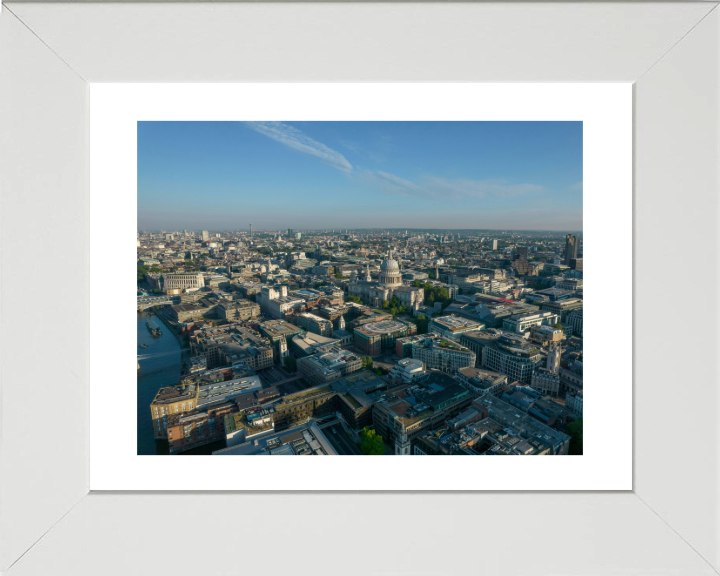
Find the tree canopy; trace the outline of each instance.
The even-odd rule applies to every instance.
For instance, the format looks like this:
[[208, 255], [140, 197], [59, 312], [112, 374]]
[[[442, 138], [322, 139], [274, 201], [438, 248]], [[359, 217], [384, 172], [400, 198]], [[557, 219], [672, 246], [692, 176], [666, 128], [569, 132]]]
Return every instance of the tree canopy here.
[[352, 295], [347, 297], [347, 300], [358, 304], [362, 304], [362, 299], [358, 296]]
[[368, 428], [369, 427], [364, 427], [360, 434], [361, 442], [360, 450], [365, 455], [381, 455], [385, 453], [385, 446], [381, 436], [377, 435], [376, 431]]
[[574, 421], [567, 425], [566, 432], [571, 437], [569, 451], [570, 455], [583, 455], [583, 423], [582, 419]]

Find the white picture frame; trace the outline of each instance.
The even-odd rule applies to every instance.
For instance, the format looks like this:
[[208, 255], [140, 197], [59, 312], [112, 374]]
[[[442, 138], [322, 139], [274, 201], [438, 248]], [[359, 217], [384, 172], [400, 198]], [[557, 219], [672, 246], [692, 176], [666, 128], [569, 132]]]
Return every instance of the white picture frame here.
[[[235, 573], [248, 570], [367, 574], [660, 574], [716, 574], [720, 564], [720, 530], [718, 522], [717, 339], [710, 317], [717, 315], [717, 226], [720, 78], [720, 15], [716, 2], [515, 4], [292, 4], [40, 4], [11, 2], [0, 11], [0, 157], [2, 302], [0, 526], [0, 572], [11, 574]], [[533, 81], [634, 82], [635, 107], [634, 276], [612, 286], [634, 297], [634, 478], [632, 491], [567, 493], [530, 492], [386, 493], [156, 493], [88, 492], [89, 279], [88, 85], [107, 82], [256, 82], [260, 81], [465, 82]], [[683, 337], [671, 337], [667, 313], [684, 296], [668, 283], [674, 267], [701, 272], [698, 314], [682, 310]], [[42, 276], [67, 279], [46, 288]]]

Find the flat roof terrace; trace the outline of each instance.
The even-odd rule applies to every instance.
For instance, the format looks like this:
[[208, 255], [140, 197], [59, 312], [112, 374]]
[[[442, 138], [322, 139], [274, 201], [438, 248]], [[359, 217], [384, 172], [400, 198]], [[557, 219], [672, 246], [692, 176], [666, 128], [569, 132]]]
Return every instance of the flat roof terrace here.
[[356, 332], [365, 332], [369, 334], [387, 334], [401, 329], [405, 327], [405, 324], [392, 320], [382, 321], [366, 324], [361, 327], [355, 329]]

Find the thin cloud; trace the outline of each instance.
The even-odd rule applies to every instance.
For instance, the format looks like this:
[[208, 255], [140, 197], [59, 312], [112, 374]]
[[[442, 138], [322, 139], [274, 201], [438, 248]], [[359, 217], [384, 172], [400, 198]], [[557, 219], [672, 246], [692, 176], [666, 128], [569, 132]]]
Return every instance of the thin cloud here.
[[349, 141], [343, 140], [339, 140], [340, 144], [344, 147], [354, 152], [358, 152], [360, 150], [358, 146], [355, 144]]
[[583, 182], [579, 182], [572, 185], [568, 188], [569, 191], [574, 192], [583, 192]]
[[[377, 188], [382, 194], [409, 197], [415, 197], [431, 199], [458, 200], [467, 198], [512, 197], [536, 193], [545, 190], [542, 186], [531, 184], [512, 184], [503, 180], [453, 180], [430, 176], [423, 176], [418, 184], [386, 172], [359, 168], [354, 171], [352, 164], [340, 153], [313, 139], [294, 127], [278, 122], [246, 122], [247, 126], [255, 131], [298, 151], [310, 155], [335, 168]], [[392, 138], [382, 135], [377, 147], [392, 147]], [[340, 144], [348, 149], [359, 152], [360, 148], [352, 142], [341, 140]]]
[[255, 131], [298, 151], [310, 155], [331, 166], [343, 172], [348, 173], [352, 172], [353, 167], [347, 159], [340, 153], [313, 139], [294, 127], [278, 122], [246, 122], [247, 126]]
[[362, 180], [376, 186], [382, 194], [408, 197], [411, 196], [431, 199], [456, 200], [469, 198], [504, 197], [515, 197], [542, 192], [544, 187], [532, 184], [512, 184], [502, 180], [487, 180], [483, 181], [467, 180], [453, 180], [429, 176], [423, 177], [420, 184], [416, 184], [410, 181], [389, 173], [377, 171], [364, 170], [358, 174]]
[[377, 187], [380, 192], [387, 195], [403, 196], [407, 197], [424, 193], [420, 187], [409, 181], [392, 174], [380, 171], [364, 170], [358, 174], [360, 179]]

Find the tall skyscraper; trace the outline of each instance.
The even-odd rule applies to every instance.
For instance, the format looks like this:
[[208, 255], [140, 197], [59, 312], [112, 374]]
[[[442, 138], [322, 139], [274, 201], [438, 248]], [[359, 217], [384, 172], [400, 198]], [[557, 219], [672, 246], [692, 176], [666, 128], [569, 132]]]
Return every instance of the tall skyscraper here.
[[498, 243], [497, 239], [493, 239], [492, 242], [492, 251], [497, 250], [498, 244]]
[[517, 247], [517, 251], [520, 258], [520, 259], [527, 260], [528, 258], [528, 247], [524, 247], [520, 246], [521, 247]]
[[250, 234], [251, 238], [253, 234], [253, 230], [252, 223], [250, 223]]
[[294, 230], [292, 228], [288, 228], [288, 237], [291, 238], [294, 236]]
[[202, 240], [204, 241], [208, 241], [209, 239], [209, 234], [207, 230], [203, 230], [202, 233]]
[[564, 264], [570, 266], [570, 261], [577, 258], [577, 238], [571, 234], [567, 234], [566, 237], [565, 255]]

